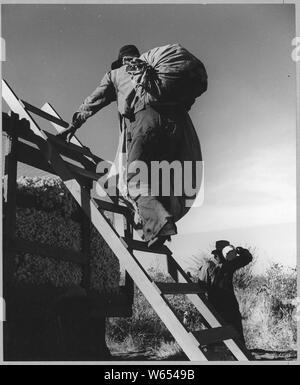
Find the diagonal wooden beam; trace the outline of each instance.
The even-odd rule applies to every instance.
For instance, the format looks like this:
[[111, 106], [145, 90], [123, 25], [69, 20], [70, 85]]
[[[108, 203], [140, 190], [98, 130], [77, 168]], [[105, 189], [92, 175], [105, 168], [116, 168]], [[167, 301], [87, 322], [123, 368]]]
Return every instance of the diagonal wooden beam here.
[[69, 124], [61, 119], [59, 119], [50, 114], [46, 113], [46, 112], [32, 105], [27, 102], [22, 100], [21, 102], [27, 111], [30, 111], [39, 116], [47, 120], [54, 122], [55, 124], [64, 128], [68, 128], [69, 126]]

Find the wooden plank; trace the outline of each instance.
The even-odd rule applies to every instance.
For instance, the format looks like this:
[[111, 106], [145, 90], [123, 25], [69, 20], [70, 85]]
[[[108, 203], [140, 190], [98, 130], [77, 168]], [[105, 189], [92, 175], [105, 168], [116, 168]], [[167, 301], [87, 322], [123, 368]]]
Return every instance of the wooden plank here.
[[[130, 301], [133, 303], [134, 299], [134, 282], [132, 278], [129, 273], [125, 270], [125, 287], [126, 293]], [[126, 214], [123, 218], [124, 228], [124, 235], [126, 239], [133, 239], [133, 227], [130, 220], [131, 216], [127, 215]], [[130, 248], [128, 250], [131, 254], [133, 250], [129, 247]]]
[[202, 288], [196, 283], [171, 283], [159, 282], [155, 282], [155, 284], [163, 294], [194, 294], [203, 293], [203, 288]]
[[22, 100], [21, 102], [24, 106], [26, 110], [31, 112], [49, 121], [51, 121], [56, 124], [62, 127], [67, 128], [69, 127], [69, 123], [66, 122], [61, 119], [58, 119], [52, 115], [47, 113], [44, 111], [32, 105], [27, 102]]
[[175, 282], [179, 282], [178, 269], [177, 264], [173, 257], [173, 256], [170, 251], [170, 253], [167, 256], [167, 266], [168, 272], [172, 278], [173, 278]]
[[110, 202], [108, 201], [104, 201], [96, 198], [94, 199], [97, 204], [99, 209], [102, 210], [109, 211], [111, 212], [120, 214], [125, 216], [130, 215], [130, 213], [129, 209], [125, 206], [118, 205]]
[[69, 169], [77, 175], [79, 175], [91, 181], [97, 181], [104, 175], [93, 171], [85, 169], [68, 162], [65, 163], [67, 164]]
[[229, 340], [238, 338], [239, 336], [235, 329], [229, 326], [221, 326], [223, 327], [212, 328], [195, 332], [193, 332], [194, 336], [196, 337], [199, 342], [201, 346], [209, 345], [214, 343], [223, 342], [226, 340]]
[[24, 239], [19, 238], [11, 239], [11, 238], [6, 242], [8, 250], [16, 252], [24, 252], [33, 254], [52, 258], [59, 261], [66, 261], [84, 265], [86, 262], [84, 254], [70, 249], [66, 249], [48, 245], [43, 243], [33, 241], [29, 241]]
[[[5, 199], [6, 200], [4, 210], [4, 227], [3, 231], [4, 241], [4, 246], [6, 249], [6, 242], [7, 236], [15, 237], [16, 225], [16, 198], [17, 186], [16, 182], [17, 176], [17, 139], [14, 135], [6, 137], [6, 148], [5, 167], [4, 172], [6, 176]], [[3, 280], [4, 298], [9, 288], [14, 270], [14, 262], [13, 253], [7, 252], [3, 258]], [[13, 127], [18, 118], [13, 112], [8, 122], [6, 123]]]
[[85, 211], [89, 211], [90, 193], [90, 188], [86, 187], [86, 188], [82, 186], [82, 192], [85, 190], [86, 193], [82, 195], [81, 203], [84, 210], [82, 217], [81, 227], [82, 239], [82, 251], [85, 257], [86, 262], [87, 262], [83, 269], [83, 273], [82, 286], [88, 290], [90, 288], [91, 278], [91, 254], [90, 250], [91, 236], [91, 223], [89, 218]]
[[[76, 161], [80, 163], [89, 169], [96, 170], [97, 164], [94, 160], [92, 161], [87, 158], [82, 152], [77, 150], [80, 147], [67, 143], [67, 142], [53, 136], [47, 132], [46, 134], [49, 138], [50, 142], [52, 142], [60, 154], [68, 158]], [[77, 148], [76, 150], [73, 148]]]
[[98, 163], [101, 162], [107, 163], [107, 164], [109, 168], [111, 164], [92, 153], [90, 149], [87, 147], [83, 147], [76, 145], [72, 143], [69, 143], [59, 138], [55, 135], [51, 134], [47, 131], [47, 136], [51, 143], [53, 143], [58, 147], [60, 152], [63, 152], [64, 149], [70, 151], [89, 157]]
[[166, 255], [171, 251], [164, 245], [160, 246], [156, 246], [154, 245], [149, 248], [146, 242], [135, 240], [131, 240], [124, 237], [123, 238], [123, 239], [129, 247], [135, 250], [150, 253], [161, 254]]

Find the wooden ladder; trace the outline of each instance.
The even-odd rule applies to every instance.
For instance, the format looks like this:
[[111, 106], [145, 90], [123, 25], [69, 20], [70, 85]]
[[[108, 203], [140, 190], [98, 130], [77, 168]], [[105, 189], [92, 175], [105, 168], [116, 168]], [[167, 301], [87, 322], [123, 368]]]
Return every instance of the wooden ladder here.
[[[45, 161], [61, 179], [94, 226], [118, 258], [121, 264], [126, 270], [127, 278], [134, 282], [171, 333], [184, 352], [191, 361], [205, 361], [209, 359], [206, 348], [208, 345], [222, 341], [237, 361], [247, 361], [251, 358], [245, 346], [239, 342], [237, 334], [231, 327], [223, 326], [220, 318], [207, 300], [199, 284], [193, 282], [174, 258], [169, 248], [165, 246], [153, 247], [149, 248], [145, 242], [134, 239], [133, 220], [130, 210], [125, 206], [116, 204], [115, 199], [107, 195], [105, 200], [92, 198], [90, 196], [82, 185], [80, 177], [89, 177], [99, 185], [99, 176], [95, 171], [97, 163], [102, 160], [81, 144], [75, 136], [69, 144], [42, 130], [30, 115], [33, 113], [51, 122], [58, 132], [69, 126], [47, 102], [41, 109], [19, 99], [4, 80], [2, 80], [2, 97], [13, 112], [19, 115], [19, 119], [26, 119], [30, 130], [35, 137], [38, 150]], [[189, 331], [172, 309], [168, 295], [186, 295], [200, 314], [207, 329], [194, 332]], [[153, 281], [146, 270], [137, 258], [136, 253], [141, 251], [149, 253], [165, 255], [167, 259], [169, 273], [175, 282], [171, 283]], [[127, 228], [122, 237], [105, 215], [103, 210], [121, 214], [126, 218]], [[65, 161], [62, 156], [67, 154], [72, 155], [87, 168], [81, 168]]]

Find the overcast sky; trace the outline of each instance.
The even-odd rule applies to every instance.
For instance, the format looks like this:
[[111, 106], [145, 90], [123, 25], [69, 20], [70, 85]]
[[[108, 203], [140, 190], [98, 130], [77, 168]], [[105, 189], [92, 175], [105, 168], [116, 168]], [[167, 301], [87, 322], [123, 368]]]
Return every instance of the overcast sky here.
[[[3, 65], [4, 76], [19, 97], [39, 107], [46, 101], [51, 102], [65, 120], [69, 120], [84, 98], [91, 93], [115, 59], [121, 46], [129, 43], [135, 44], [143, 51], [169, 43], [179, 42], [202, 60], [207, 69], [209, 81], [208, 91], [197, 100], [190, 113], [200, 139], [205, 165], [205, 201], [202, 207], [194, 209], [177, 224], [181, 235], [174, 244], [182, 243], [190, 233], [199, 234], [199, 239], [207, 239], [207, 246], [215, 241], [214, 234], [220, 236], [228, 230], [239, 229], [239, 242], [247, 243], [248, 228], [257, 229], [257, 243], [261, 242], [266, 231], [266, 256], [295, 263], [296, 232], [295, 227], [295, 154], [296, 111], [295, 64], [291, 59], [291, 41], [295, 35], [294, 5], [217, 5], [7, 5], [2, 5], [2, 35], [6, 40], [6, 61]], [[118, 127], [115, 104], [94, 115], [79, 131], [78, 137], [96, 153], [107, 159], [114, 159], [118, 138]], [[270, 228], [281, 225], [281, 239], [270, 234]], [[279, 254], [278, 242], [285, 247], [286, 255]], [[197, 250], [196, 243], [193, 249], [187, 243], [186, 252]], [[203, 232], [211, 235], [201, 237]], [[251, 242], [256, 243], [255, 234]]]

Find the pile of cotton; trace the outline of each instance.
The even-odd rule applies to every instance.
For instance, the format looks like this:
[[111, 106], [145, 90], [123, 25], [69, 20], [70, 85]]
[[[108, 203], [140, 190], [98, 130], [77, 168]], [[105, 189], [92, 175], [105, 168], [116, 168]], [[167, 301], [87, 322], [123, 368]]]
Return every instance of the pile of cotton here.
[[[16, 237], [31, 241], [35, 241], [48, 245], [76, 251], [82, 251], [82, 229], [80, 221], [80, 208], [60, 179], [53, 177], [20, 177], [17, 182]], [[34, 284], [38, 285], [49, 284], [55, 287], [67, 287], [80, 284], [82, 280], [82, 267], [72, 262], [61, 261], [36, 254], [24, 253], [15, 254], [16, 269], [13, 277], [17, 282]], [[101, 292], [115, 293], [118, 289], [120, 274], [119, 262], [96, 229], [91, 225], [90, 256], [91, 288]]]

